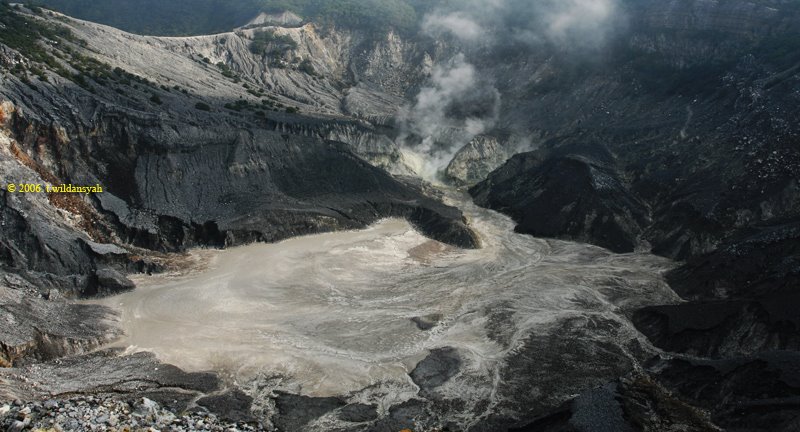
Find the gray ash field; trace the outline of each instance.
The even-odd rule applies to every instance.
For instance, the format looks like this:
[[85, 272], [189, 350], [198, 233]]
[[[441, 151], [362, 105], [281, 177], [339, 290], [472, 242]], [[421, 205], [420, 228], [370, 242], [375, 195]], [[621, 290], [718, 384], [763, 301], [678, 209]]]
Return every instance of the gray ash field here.
[[[800, 423], [800, 320], [800, 4], [784, 0], [468, 0], [267, 0], [217, 1], [43, 0], [57, 10], [0, 2], [0, 430], [216, 430], [413, 432], [795, 431]], [[103, 193], [47, 193], [47, 185], [102, 186]]]
[[[137, 290], [101, 302], [122, 311], [123, 348], [152, 351], [162, 360], [190, 371], [216, 370], [246, 388], [267, 385], [273, 390], [315, 397], [336, 397], [373, 406], [383, 415], [393, 406], [424, 396], [431, 400], [429, 425], [451, 424], [465, 430], [500, 412], [512, 415], [522, 401], [554, 409], [583, 387], [598, 385], [629, 371], [653, 350], [626, 317], [638, 307], [680, 301], [662, 279], [662, 273], [671, 266], [668, 260], [647, 254], [617, 255], [596, 247], [561, 241], [541, 240], [513, 232], [513, 222], [503, 216], [466, 203], [466, 197], [458, 197], [472, 228], [480, 235], [482, 249], [460, 250], [425, 238], [403, 220], [384, 220], [365, 230], [307, 236], [268, 245], [257, 244], [219, 252], [198, 252], [211, 255], [207, 269], [180, 276], [147, 276], [136, 278]], [[348, 426], [334, 413], [305, 426], [306, 431]], [[532, 369], [544, 366], [537, 375], [515, 377], [514, 369]], [[413, 320], [428, 320], [432, 327], [422, 330]], [[529, 394], [519, 393], [523, 384]]]

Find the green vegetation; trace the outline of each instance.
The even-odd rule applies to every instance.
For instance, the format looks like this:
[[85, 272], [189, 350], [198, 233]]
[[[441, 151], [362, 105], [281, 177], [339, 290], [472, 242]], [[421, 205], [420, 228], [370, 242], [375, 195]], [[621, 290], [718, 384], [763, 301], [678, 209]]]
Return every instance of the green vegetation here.
[[[418, 19], [417, 12], [410, 2], [399, 0], [319, 0], [297, 1], [283, 1], [277, 0], [266, 3], [294, 3], [293, 7], [289, 7], [285, 9], [298, 11], [302, 16], [310, 18], [315, 22], [371, 31], [383, 32], [392, 27], [403, 32], [412, 30], [416, 27]], [[296, 3], [305, 3], [302, 8]]]
[[[108, 65], [80, 54], [70, 47], [66, 42], [76, 45], [85, 45], [84, 41], [78, 39], [66, 28], [59, 25], [41, 22], [17, 13], [7, 3], [0, 3], [0, 42], [20, 52], [25, 58], [18, 61], [10, 72], [35, 89], [29, 80], [28, 73], [33, 75], [43, 82], [49, 81], [44, 69], [49, 69], [61, 76], [72, 81], [86, 90], [95, 92], [88, 79], [92, 79], [103, 86], [114, 73]], [[74, 69], [75, 73], [69, 71], [67, 65]], [[35, 12], [38, 8], [30, 9]]]
[[202, 111], [210, 111], [211, 109], [211, 107], [207, 104], [203, 102], [198, 102], [197, 104], [196, 102], [195, 108]]
[[270, 98], [268, 99], [262, 99], [261, 102], [261, 108], [267, 110], [272, 110], [277, 111], [278, 105], [282, 106], [282, 104], [278, 103], [276, 99], [271, 96], [267, 96]]
[[155, 87], [155, 84], [150, 81], [146, 78], [130, 73], [121, 68], [118, 67], [113, 70], [111, 75], [107, 75], [112, 81], [135, 88], [139, 87], [137, 83], [140, 83], [148, 87]]
[[223, 106], [229, 110], [237, 112], [249, 111], [257, 116], [262, 117], [266, 116], [266, 111], [271, 111], [275, 112], [284, 111], [288, 113], [299, 113], [300, 111], [298, 107], [287, 107], [272, 96], [267, 96], [267, 98], [261, 100], [260, 104], [253, 103], [244, 99], [240, 99], [232, 103], [227, 103]]
[[[122, 75], [116, 75], [109, 65], [98, 61], [96, 59], [84, 56], [68, 48], [64, 51], [69, 54], [70, 58], [69, 63], [78, 73], [78, 75], [88, 77], [100, 84], [105, 85], [110, 81], [116, 81], [125, 80], [126, 78], [122, 69], [117, 68], [122, 71]], [[73, 80], [81, 86], [87, 88], [77, 81]]]
[[132, 74], [120, 68], [112, 69], [110, 65], [84, 55], [77, 51], [75, 47], [85, 45], [85, 41], [78, 39], [66, 28], [59, 25], [41, 22], [18, 13], [5, 3], [0, 1], [0, 42], [18, 51], [24, 56], [10, 69], [11, 73], [30, 85], [28, 74], [36, 76], [42, 82], [49, 81], [45, 72], [48, 69], [91, 92], [95, 91], [91, 81], [104, 86], [113, 83], [138, 87], [138, 83], [152, 88], [156, 85], [146, 79]]
[[84, 75], [78, 74], [73, 75], [71, 80], [81, 87], [85, 89], [90, 89], [91, 87], [89, 83], [86, 79]]
[[109, 25], [128, 31], [141, 34], [174, 36], [219, 33], [244, 25], [261, 11], [271, 12], [292, 11], [312, 22], [382, 32], [394, 28], [404, 32], [415, 29], [421, 11], [431, 8], [438, 0], [220, 0], [102, 0], [36, 0], [40, 4], [75, 17]]
[[220, 70], [224, 76], [228, 78], [237, 79], [238, 77], [236, 74], [229, 66], [222, 62], [218, 62], [216, 65]]
[[257, 1], [251, 0], [139, 0], [135, 1], [127, 0], [36, 0], [39, 4], [75, 17], [109, 25], [128, 31], [141, 34], [178, 36], [179, 35], [206, 34], [227, 31], [245, 23], [257, 13]]
[[233, 103], [226, 103], [224, 106], [225, 108], [230, 110], [239, 112], [247, 109], [251, 109], [256, 106], [250, 104], [247, 100], [240, 99]]
[[244, 86], [246, 87], [248, 93], [254, 96], [259, 97], [263, 97], [265, 94], [264, 90], [260, 88], [253, 89], [248, 86]]
[[281, 55], [289, 51], [297, 48], [297, 44], [289, 35], [277, 35], [271, 31], [259, 31], [254, 34], [253, 39], [250, 46], [250, 50], [255, 54], [260, 55]]
[[317, 74], [310, 59], [305, 59], [299, 64], [298, 69], [299, 70], [309, 75], [313, 76], [317, 76]]
[[35, 63], [46, 65], [64, 77], [70, 76], [64, 67], [46, 47], [45, 42], [56, 43], [62, 41], [79, 42], [69, 30], [60, 26], [42, 23], [17, 14], [7, 3], [0, 3], [0, 42], [24, 54], [31, 63], [27, 67], [19, 62], [11, 72], [26, 80], [28, 70], [42, 81], [46, 80], [42, 67]]

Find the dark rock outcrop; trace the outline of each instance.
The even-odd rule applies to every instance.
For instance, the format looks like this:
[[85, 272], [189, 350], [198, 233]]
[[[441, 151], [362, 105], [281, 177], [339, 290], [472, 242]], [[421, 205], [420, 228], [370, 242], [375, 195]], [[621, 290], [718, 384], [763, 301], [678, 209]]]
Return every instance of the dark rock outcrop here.
[[461, 364], [461, 358], [455, 349], [447, 347], [432, 350], [431, 353], [416, 366], [409, 375], [414, 382], [420, 387], [420, 393], [424, 396], [432, 396], [436, 388], [441, 386], [457, 373]]
[[[103, 184], [105, 192], [79, 200], [80, 216], [92, 223], [82, 227], [88, 235], [75, 234], [75, 227], [45, 220], [44, 207], [57, 214], [59, 203], [48, 203], [37, 197], [1, 194], [10, 204], [4, 207], [8, 240], [0, 244], [0, 253], [13, 269], [41, 272], [35, 278], [83, 296], [117, 292], [132, 287], [113, 272], [128, 268], [126, 261], [96, 253], [85, 245], [92, 241], [114, 241], [149, 250], [172, 252], [195, 246], [227, 247], [257, 241], [275, 241], [298, 235], [364, 227], [384, 217], [404, 217], [427, 236], [462, 247], [478, 247], [477, 238], [466, 225], [460, 210], [445, 205], [356, 156], [347, 145], [313, 136], [287, 134], [245, 125], [233, 126], [217, 118], [203, 128], [120, 111], [115, 107], [97, 108], [94, 127], [83, 123], [71, 124], [69, 146], [48, 137], [49, 123], [66, 120], [46, 118], [55, 112], [38, 111], [55, 103], [73, 107], [72, 94], [66, 91], [34, 97], [25, 108], [14, 109], [6, 115], [12, 149], [7, 152], [7, 164], [29, 177], [31, 183]], [[24, 219], [18, 209], [44, 216]], [[97, 274], [97, 268], [108, 267], [109, 259], [115, 268]], [[76, 213], [75, 206], [66, 206], [66, 211]], [[40, 247], [47, 238], [48, 248]], [[298, 122], [316, 123], [298, 118]]]
[[485, 179], [490, 173], [503, 164], [510, 155], [502, 142], [497, 138], [489, 136], [478, 136], [473, 139], [455, 154], [445, 170], [446, 177], [457, 184], [471, 186]]
[[716, 432], [720, 431], [702, 411], [677, 398], [646, 374], [633, 374], [611, 383], [585, 392], [556, 409], [541, 416], [532, 422], [520, 427], [507, 429], [512, 432], [561, 432], [632, 431], [655, 432], [667, 430], [687, 430], [701, 432]]
[[209, 373], [187, 373], [174, 366], [159, 362], [152, 353], [139, 353], [131, 355], [120, 355], [119, 350], [104, 350], [88, 354], [63, 358], [53, 361], [31, 365], [16, 369], [0, 369], [0, 376], [18, 397], [29, 400], [38, 399], [67, 398], [76, 394], [95, 394], [116, 395], [133, 401], [138, 398], [145, 397], [162, 402], [183, 401], [183, 405], [172, 408], [177, 411], [185, 410], [193, 397], [187, 399], [186, 395], [197, 397], [219, 390], [220, 382], [216, 375]]
[[611, 155], [586, 145], [588, 151], [561, 149], [553, 153], [537, 152], [517, 155], [479, 184], [470, 190], [477, 204], [509, 214], [518, 222], [516, 231], [536, 236], [564, 238], [592, 243], [617, 252], [632, 252], [637, 245], [642, 229], [648, 222], [647, 208], [637, 197], [630, 192], [615, 170]]
[[800, 320], [796, 312], [800, 306], [800, 292], [797, 288], [800, 276], [800, 231], [796, 221], [773, 226], [748, 228], [724, 243], [714, 252], [691, 259], [685, 264], [667, 274], [667, 279], [676, 292], [693, 302], [677, 305], [652, 307], [641, 310], [634, 315], [634, 322], [638, 328], [659, 346], [668, 350], [711, 357], [722, 357], [756, 353], [767, 350], [800, 350]]
[[633, 315], [633, 322], [654, 344], [666, 350], [706, 358], [702, 360], [675, 360], [655, 361], [653, 366], [658, 380], [693, 404], [711, 410], [715, 423], [723, 427], [738, 428], [748, 424], [752, 430], [761, 430], [767, 425], [773, 430], [791, 430], [800, 420], [797, 414], [797, 375], [800, 346], [800, 321], [796, 312], [800, 306], [800, 292], [797, 288], [798, 272], [798, 231], [796, 221], [787, 221], [771, 225], [745, 228], [724, 242], [713, 252], [695, 257], [682, 266], [668, 273], [667, 279], [676, 291], [690, 301], [684, 304], [643, 308]]
[[441, 314], [433, 314], [425, 316], [411, 318], [411, 321], [416, 325], [419, 330], [426, 331], [431, 330], [439, 324], [439, 322], [442, 318]]
[[306, 425], [326, 415], [330, 415], [339, 420], [348, 423], [369, 423], [378, 419], [377, 406], [357, 402], [349, 403], [342, 397], [313, 397], [298, 395], [282, 392], [278, 392], [274, 400], [276, 412], [272, 413], [271, 421], [279, 430], [286, 431], [303, 430]]
[[376, 420], [378, 417], [377, 407], [374, 405], [370, 405], [359, 403], [355, 403], [346, 406], [341, 409], [339, 413], [339, 418], [344, 421], [352, 423], [361, 423], [369, 421]]
[[753, 430], [788, 431], [796, 428], [800, 419], [800, 372], [800, 355], [795, 351], [769, 351], [754, 356], [715, 360], [678, 359], [666, 360], [657, 359], [649, 366], [655, 371], [654, 376], [670, 391], [681, 396], [691, 404], [710, 411], [712, 421], [726, 430]]
[[253, 400], [253, 398], [245, 394], [240, 389], [230, 389], [220, 394], [212, 395], [201, 398], [196, 401], [197, 405], [204, 407], [226, 422], [239, 423], [237, 422], [252, 423], [255, 419], [250, 411]]
[[767, 296], [750, 300], [725, 300], [694, 302], [676, 305], [647, 307], [638, 311], [633, 316], [634, 325], [656, 345], [665, 350], [713, 358], [753, 354], [768, 350], [800, 350], [800, 322], [796, 312], [800, 299], [800, 293], [789, 291], [778, 291]]
[[742, 230], [720, 245], [714, 252], [693, 258], [684, 265], [670, 272], [667, 276], [670, 285], [681, 295], [689, 299], [741, 298], [754, 299], [781, 291], [796, 291], [800, 283], [800, 222], [796, 221], [751, 227]]
[[98, 294], [105, 295], [111, 295], [134, 289], [135, 287], [134, 283], [121, 273], [113, 268], [103, 268], [96, 270], [95, 274], [98, 280]]
[[68, 355], [83, 354], [117, 338], [121, 333], [115, 326], [116, 315], [109, 309], [100, 305], [72, 304], [59, 299], [47, 300], [30, 295], [38, 289], [29, 285], [20, 278], [13, 275], [5, 275], [5, 281], [0, 281], [0, 352], [0, 368], [5, 367], [17, 366], [37, 360], [49, 360]]
[[417, 419], [420, 418], [425, 411], [425, 402], [419, 400], [413, 399], [391, 407], [389, 411], [389, 415], [375, 423], [369, 430], [379, 432], [393, 432], [398, 430], [407, 429], [412, 430], [417, 424]]
[[277, 413], [273, 416], [272, 421], [279, 430], [289, 431], [296, 430], [302, 430], [305, 425], [314, 420], [326, 414], [334, 411], [347, 405], [345, 401], [340, 398], [330, 397], [325, 398], [319, 397], [312, 397], [283, 393], [279, 393], [275, 401]]

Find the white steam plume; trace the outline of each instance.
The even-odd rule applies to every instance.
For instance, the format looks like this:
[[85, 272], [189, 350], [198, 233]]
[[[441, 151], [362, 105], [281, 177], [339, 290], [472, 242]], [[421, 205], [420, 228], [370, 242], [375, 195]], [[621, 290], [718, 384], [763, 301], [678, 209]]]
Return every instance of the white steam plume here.
[[[562, 52], [600, 48], [608, 37], [623, 21], [618, 10], [618, 0], [461, 0], [435, 10], [423, 18], [422, 33], [438, 38], [448, 35], [454, 38], [467, 53], [506, 47], [523, 50], [540, 48], [544, 43], [555, 46]], [[400, 116], [401, 133], [398, 142], [402, 147], [415, 153], [417, 161], [417, 173], [431, 180], [446, 166], [458, 150], [476, 136], [491, 129], [496, 123], [500, 105], [500, 95], [496, 88], [462, 53], [434, 67], [429, 84], [421, 89], [412, 106], [406, 108]]]
[[443, 33], [449, 33], [463, 41], [470, 42], [475, 42], [487, 37], [486, 30], [479, 24], [474, 21], [465, 12], [453, 12], [449, 13], [439, 12], [435, 12], [424, 17], [422, 27], [425, 32], [433, 36], [437, 36]]
[[439, 171], [446, 167], [455, 152], [477, 135], [492, 127], [497, 117], [499, 106], [499, 93], [491, 82], [481, 78], [473, 65], [467, 63], [463, 54], [459, 54], [446, 63], [435, 66], [428, 85], [420, 90], [413, 105], [405, 110], [400, 119], [402, 133], [399, 139], [401, 145], [419, 154], [421, 159], [416, 167], [418, 174], [430, 180], [434, 180]]
[[535, 43], [550, 42], [568, 48], [596, 46], [604, 41], [610, 32], [621, 24], [618, 0], [465, 0], [447, 8], [440, 8], [429, 14], [423, 20], [423, 31], [432, 35], [448, 33], [467, 43], [479, 42], [484, 43], [503, 44], [512, 41]]

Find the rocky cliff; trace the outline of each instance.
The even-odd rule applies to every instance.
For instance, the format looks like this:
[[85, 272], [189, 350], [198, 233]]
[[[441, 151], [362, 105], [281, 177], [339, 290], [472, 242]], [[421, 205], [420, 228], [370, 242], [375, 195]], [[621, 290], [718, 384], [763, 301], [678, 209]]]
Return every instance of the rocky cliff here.
[[[478, 203], [513, 215], [523, 233], [588, 241], [622, 252], [641, 247], [686, 263], [667, 275], [672, 287], [689, 303], [646, 308], [632, 315], [637, 326], [656, 346], [679, 355], [652, 363], [655, 379], [694, 405], [711, 410], [713, 423], [732, 429], [761, 423], [778, 430], [796, 422], [793, 405], [785, 398], [796, 389], [796, 374], [786, 371], [796, 367], [794, 354], [774, 350], [797, 350], [798, 324], [788, 311], [797, 308], [797, 244], [796, 220], [800, 212], [797, 178], [800, 171], [797, 106], [800, 84], [797, 25], [800, 15], [796, 4], [787, 2], [627, 2], [629, 29], [616, 36], [600, 58], [573, 59], [541, 53], [520, 62], [531, 78], [512, 81], [523, 92], [508, 92], [514, 100], [505, 99], [506, 119], [525, 123], [543, 139], [539, 150], [514, 157], [470, 191]], [[582, 415], [580, 398], [565, 413], [551, 415], [536, 425], [561, 424], [558, 415], [576, 422]], [[623, 381], [612, 391], [623, 400], [630, 389]], [[598, 149], [608, 149], [598, 171]], [[701, 382], [692, 379], [708, 374], [717, 378]], [[750, 387], [765, 389], [760, 395], [748, 392]], [[622, 404], [629, 421], [635, 414]], [[597, 182], [592, 170], [609, 181]], [[574, 155], [565, 161], [564, 150]]]
[[[524, 419], [493, 412], [472, 422], [474, 430], [590, 430], [599, 424], [609, 430], [719, 429], [788, 430], [797, 423], [797, 297], [800, 152], [798, 148], [800, 85], [800, 7], [787, 1], [620, 1], [627, 21], [599, 51], [512, 42], [499, 49], [463, 46], [452, 40], [432, 40], [428, 33], [409, 38], [390, 32], [378, 36], [295, 21], [283, 28], [266, 18], [230, 33], [183, 38], [144, 37], [49, 12], [2, 9], [4, 14], [31, 24], [33, 45], [6, 36], [1, 43], [0, 183], [102, 184], [103, 194], [76, 196], [0, 192], [0, 295], [7, 318], [0, 320], [0, 365], [18, 365], [91, 350], [114, 337], [113, 314], [101, 307], [63, 302], [61, 296], [92, 297], [134, 288], [125, 273], [161, 271], [171, 266], [166, 254], [197, 246], [224, 247], [256, 241], [274, 241], [301, 234], [363, 227], [385, 216], [404, 216], [428, 236], [463, 248], [479, 245], [459, 210], [441, 203], [425, 184], [407, 179], [417, 165], [395, 141], [405, 132], [397, 113], [419, 101], [417, 93], [436, 72], [435, 64], [460, 53], [477, 75], [491, 77], [490, 108], [478, 96], [444, 108], [461, 116], [491, 115], [478, 135], [454, 129], [441, 134], [470, 138], [432, 145], [462, 147], [446, 164], [445, 177], [460, 186], [468, 185], [476, 203], [512, 215], [520, 232], [597, 244], [616, 252], [650, 251], [682, 262], [666, 279], [687, 302], [623, 311], [649, 341], [627, 347], [597, 345], [588, 353], [568, 341], [533, 337], [517, 348], [501, 379], [513, 383], [508, 411], [529, 413]], [[428, 411], [445, 412], [451, 400], [437, 400], [435, 389], [461, 365], [457, 352], [434, 350], [409, 375], [427, 401], [415, 399], [385, 408], [332, 398], [311, 398], [290, 394], [269, 395], [270, 407], [250, 406], [254, 401], [222, 386], [214, 376], [182, 374], [147, 357], [104, 352], [0, 374], [13, 396], [34, 398], [91, 393], [151, 398], [182, 411], [202, 399], [222, 417], [253, 410], [276, 409], [276, 426], [290, 430], [327, 416], [386, 429], [436, 417]], [[539, 397], [524, 377], [545, 373], [531, 365], [564, 365], [565, 360], [539, 351], [537, 343], [561, 346], [571, 368], [620, 363], [603, 371], [603, 377], [625, 376], [579, 395], [554, 412], [548, 404], [513, 405]], [[93, 387], [82, 365], [97, 365], [108, 379]], [[585, 332], [615, 331], [610, 323], [598, 318]], [[637, 368], [627, 362], [657, 350], [662, 354]], [[582, 325], [564, 328], [580, 337]], [[66, 327], [52, 324], [56, 315]]]
[[[126, 34], [110, 28], [49, 13], [26, 18], [71, 31], [70, 39], [42, 41], [59, 66], [47, 67], [30, 81], [28, 75], [37, 64], [8, 47], [1, 56], [6, 67], [21, 63], [23, 72], [9, 75], [2, 85], [4, 141], [3, 182], [102, 185], [106, 192], [65, 202], [57, 195], [15, 195], [3, 192], [8, 220], [4, 245], [8, 267], [22, 271], [36, 271], [38, 279], [85, 296], [105, 290], [94, 271], [110, 262], [118, 267], [138, 249], [175, 252], [196, 245], [223, 247], [255, 241], [274, 241], [298, 234], [362, 227], [384, 216], [404, 216], [433, 237], [461, 246], [474, 247], [476, 242], [457, 210], [445, 206], [365, 162], [353, 152], [403, 171], [398, 151], [390, 139], [365, 120], [352, 119], [339, 110], [344, 99], [351, 95], [375, 113], [374, 100], [382, 101], [383, 91], [374, 83], [376, 99], [359, 98], [341, 90], [346, 79], [342, 49], [356, 50], [345, 34], [322, 39], [310, 25], [302, 28], [246, 30], [225, 35], [193, 38], [150, 38]], [[249, 38], [257, 31], [273, 31], [297, 40], [294, 55], [312, 58], [319, 74], [279, 64], [267, 54], [256, 55], [248, 48]], [[363, 59], [367, 71], [383, 61], [380, 50], [393, 51], [392, 35], [375, 43], [378, 60]], [[276, 111], [283, 105], [299, 106], [304, 115]], [[123, 245], [112, 253], [90, 245], [95, 243]], [[387, 92], [402, 92], [397, 82], [384, 85]], [[33, 245], [48, 239], [48, 247]]]
[[[96, 305], [75, 305], [63, 299], [107, 295], [134, 288], [125, 273], [163, 271], [172, 267], [170, 254], [191, 247], [226, 247], [257, 241], [275, 241], [302, 234], [364, 227], [384, 217], [404, 217], [433, 238], [462, 247], [477, 247], [478, 241], [459, 211], [368, 162], [407, 174], [397, 147], [381, 128], [392, 117], [414, 72], [404, 69], [393, 70], [390, 62], [413, 65], [413, 46], [399, 42], [395, 35], [369, 43], [352, 34], [336, 33], [323, 37], [310, 25], [295, 28], [257, 27], [222, 35], [191, 38], [148, 38], [46, 12], [39, 15], [2, 6], [4, 31], [20, 31], [28, 41], [4, 32], [0, 52], [3, 79], [0, 83], [0, 182], [0, 264], [3, 317], [0, 323], [0, 362], [4, 367], [88, 352], [118, 337], [112, 312]], [[8, 190], [6, 185], [99, 185], [104, 192], [93, 194], [24, 193]], [[253, 35], [264, 33], [295, 42], [290, 52], [271, 46], [257, 55], [251, 48]]]

